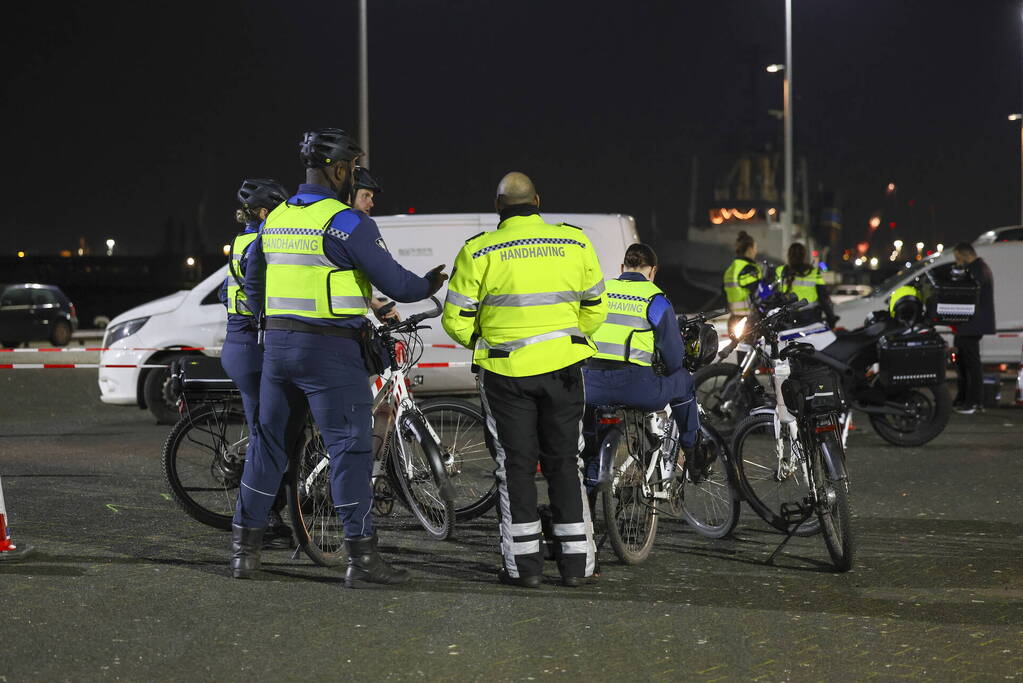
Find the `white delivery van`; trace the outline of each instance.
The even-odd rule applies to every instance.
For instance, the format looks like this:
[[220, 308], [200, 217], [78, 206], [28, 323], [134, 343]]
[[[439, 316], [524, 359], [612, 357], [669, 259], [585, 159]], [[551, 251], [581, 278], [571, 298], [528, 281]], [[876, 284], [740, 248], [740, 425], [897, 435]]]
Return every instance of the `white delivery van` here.
[[[975, 243], [974, 247], [977, 253], [990, 267], [994, 278], [994, 297], [997, 334], [983, 337], [981, 345], [981, 359], [983, 363], [1019, 363], [1020, 336], [1023, 336], [1023, 278], [1023, 242], [1000, 242], [988, 244]], [[861, 326], [870, 313], [887, 308], [887, 300], [894, 290], [933, 268], [948, 267], [955, 261], [950, 248], [944, 252], [914, 263], [909, 267], [888, 278], [868, 296], [836, 305], [835, 312], [841, 317], [838, 326], [851, 329]]]
[[[101, 365], [164, 365], [179, 357], [197, 354], [218, 355], [219, 351], [193, 351], [188, 348], [219, 348], [226, 334], [226, 311], [217, 296], [226, 273], [226, 265], [192, 289], [178, 292], [119, 314], [110, 322], [103, 345], [112, 349], [101, 354]], [[455, 258], [465, 241], [478, 233], [495, 229], [499, 218], [493, 213], [465, 214], [414, 214], [374, 217], [391, 253], [401, 265], [421, 275], [438, 264], [446, 264], [449, 274]], [[177, 416], [165, 371], [160, 368], [104, 367], [98, 371], [102, 402], [148, 408], [160, 422], [176, 422]], [[439, 318], [428, 322], [433, 329], [421, 331], [427, 345], [419, 362], [429, 366], [409, 373], [420, 382], [417, 392], [435, 394], [475, 393], [474, 379], [466, 365], [471, 359], [471, 351], [455, 347], [443, 330]], [[617, 214], [567, 214], [542, 212], [547, 222], [566, 222], [581, 228], [592, 242], [606, 277], [617, 276], [626, 247], [639, 240], [633, 217]], [[430, 301], [397, 305], [402, 316], [431, 308]], [[447, 288], [443, 288], [435, 295], [443, 302]]]

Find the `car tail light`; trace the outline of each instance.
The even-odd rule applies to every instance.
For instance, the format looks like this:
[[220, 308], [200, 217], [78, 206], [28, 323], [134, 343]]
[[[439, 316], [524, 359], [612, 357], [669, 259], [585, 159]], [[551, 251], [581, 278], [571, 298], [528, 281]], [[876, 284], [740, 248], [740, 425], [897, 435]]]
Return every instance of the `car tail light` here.
[[77, 312], [76, 307], [72, 302], [70, 305], [70, 311], [71, 317], [76, 318], [77, 318]]

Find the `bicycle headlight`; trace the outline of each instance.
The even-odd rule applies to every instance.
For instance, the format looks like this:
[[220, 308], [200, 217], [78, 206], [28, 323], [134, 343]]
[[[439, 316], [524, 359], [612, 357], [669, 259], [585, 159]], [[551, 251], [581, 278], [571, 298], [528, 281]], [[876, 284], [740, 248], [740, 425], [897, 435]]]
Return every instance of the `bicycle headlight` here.
[[126, 321], [113, 326], [107, 329], [104, 341], [104, 347], [108, 348], [117, 342], [137, 332], [149, 320], [149, 316]]
[[742, 317], [734, 324], [731, 332], [731, 336], [736, 340], [741, 339], [744, 333], [747, 320], [747, 317]]

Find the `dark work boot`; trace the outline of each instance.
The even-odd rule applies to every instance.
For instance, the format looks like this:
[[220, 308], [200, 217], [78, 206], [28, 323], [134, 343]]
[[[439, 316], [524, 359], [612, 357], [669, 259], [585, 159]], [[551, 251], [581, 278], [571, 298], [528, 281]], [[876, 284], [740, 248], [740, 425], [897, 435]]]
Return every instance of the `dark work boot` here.
[[511, 577], [503, 567], [498, 573], [498, 578], [501, 584], [510, 585], [528, 588], [538, 588], [542, 582], [542, 577], [538, 575]]
[[231, 566], [233, 577], [239, 579], [254, 578], [261, 567], [260, 558], [264, 528], [253, 528], [232, 524]]
[[390, 566], [379, 553], [376, 546], [376, 535], [354, 538], [346, 538], [345, 542], [349, 556], [345, 582], [346, 588], [355, 588], [368, 587], [368, 584], [379, 584], [394, 585], [404, 583], [410, 579], [408, 571]]
[[262, 549], [289, 549], [294, 547], [291, 528], [283, 522], [279, 512], [272, 509], [268, 516], [268, 525], [263, 538]]

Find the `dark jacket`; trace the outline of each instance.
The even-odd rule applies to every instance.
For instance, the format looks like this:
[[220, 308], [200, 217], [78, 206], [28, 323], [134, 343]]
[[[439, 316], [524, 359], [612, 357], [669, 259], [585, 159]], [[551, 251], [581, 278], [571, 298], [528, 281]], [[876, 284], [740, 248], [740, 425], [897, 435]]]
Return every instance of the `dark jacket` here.
[[967, 268], [972, 276], [980, 285], [980, 293], [974, 317], [969, 321], [956, 326], [956, 335], [977, 336], [996, 333], [996, 323], [993, 290], [993, 277], [991, 269], [981, 258], [976, 258]]

